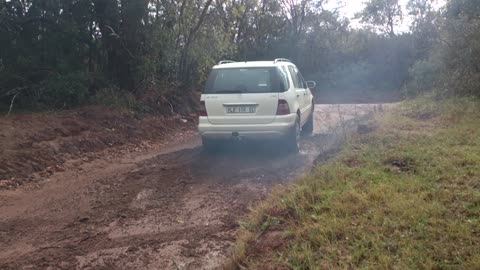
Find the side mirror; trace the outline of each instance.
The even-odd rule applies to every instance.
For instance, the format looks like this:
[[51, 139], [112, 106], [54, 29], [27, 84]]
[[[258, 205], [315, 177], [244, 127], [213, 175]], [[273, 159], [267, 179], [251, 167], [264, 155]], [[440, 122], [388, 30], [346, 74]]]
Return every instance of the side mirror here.
[[306, 83], [308, 88], [311, 89], [315, 88], [316, 86], [316, 82], [314, 81], [307, 81]]

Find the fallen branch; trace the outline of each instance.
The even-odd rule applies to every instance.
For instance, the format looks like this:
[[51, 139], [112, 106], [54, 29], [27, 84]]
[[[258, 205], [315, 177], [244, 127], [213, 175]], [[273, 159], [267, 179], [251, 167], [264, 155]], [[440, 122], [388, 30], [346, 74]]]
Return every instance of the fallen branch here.
[[165, 103], [166, 102], [170, 107], [170, 110], [173, 115], [174, 113], [174, 108], [171, 102], [166, 98], [162, 95], [161, 97]]
[[8, 112], [6, 116], [8, 117], [10, 114], [13, 108], [14, 102], [16, 98], [20, 93], [21, 92], [17, 92], [13, 97], [11, 101], [10, 106]]

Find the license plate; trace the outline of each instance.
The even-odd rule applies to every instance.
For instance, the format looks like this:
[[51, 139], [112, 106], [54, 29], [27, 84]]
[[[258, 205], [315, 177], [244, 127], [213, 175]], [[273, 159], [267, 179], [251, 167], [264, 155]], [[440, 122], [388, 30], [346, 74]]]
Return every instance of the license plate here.
[[229, 114], [251, 114], [256, 112], [256, 106], [228, 106], [229, 107], [226, 107], [228, 115]]

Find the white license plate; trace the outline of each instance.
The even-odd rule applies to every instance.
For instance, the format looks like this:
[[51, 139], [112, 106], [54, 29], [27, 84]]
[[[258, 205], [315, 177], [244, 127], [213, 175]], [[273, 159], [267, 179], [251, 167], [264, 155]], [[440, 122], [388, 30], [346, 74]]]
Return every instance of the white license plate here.
[[228, 114], [251, 114], [256, 112], [256, 106], [227, 106], [226, 109]]

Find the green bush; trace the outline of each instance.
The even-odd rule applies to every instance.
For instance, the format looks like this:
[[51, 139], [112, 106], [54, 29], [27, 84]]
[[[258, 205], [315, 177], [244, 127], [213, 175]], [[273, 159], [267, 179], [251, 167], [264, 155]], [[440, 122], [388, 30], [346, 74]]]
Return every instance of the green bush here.
[[40, 88], [38, 99], [39, 105], [41, 106], [57, 108], [71, 108], [80, 105], [85, 104], [88, 100], [89, 95], [90, 77], [87, 73], [77, 72], [76, 73], [62, 74], [55, 75], [46, 81]]
[[443, 72], [444, 68], [442, 63], [429, 60], [422, 60], [417, 62], [409, 69], [409, 73], [411, 80], [405, 89], [407, 96], [413, 96], [418, 94], [424, 92], [428, 91], [434, 88], [439, 82], [439, 74]]
[[452, 0], [447, 2], [446, 9], [439, 17], [438, 23], [440, 27], [440, 35], [427, 60], [421, 60], [412, 66], [409, 71], [411, 80], [406, 89], [407, 94], [412, 95], [435, 89], [435, 91], [443, 96], [480, 96], [480, 2], [477, 0]]
[[138, 105], [136, 100], [133, 94], [129, 92], [120, 89], [116, 86], [109, 86], [96, 91], [96, 95], [92, 97], [92, 103], [94, 103], [116, 108], [127, 109], [135, 109]]

